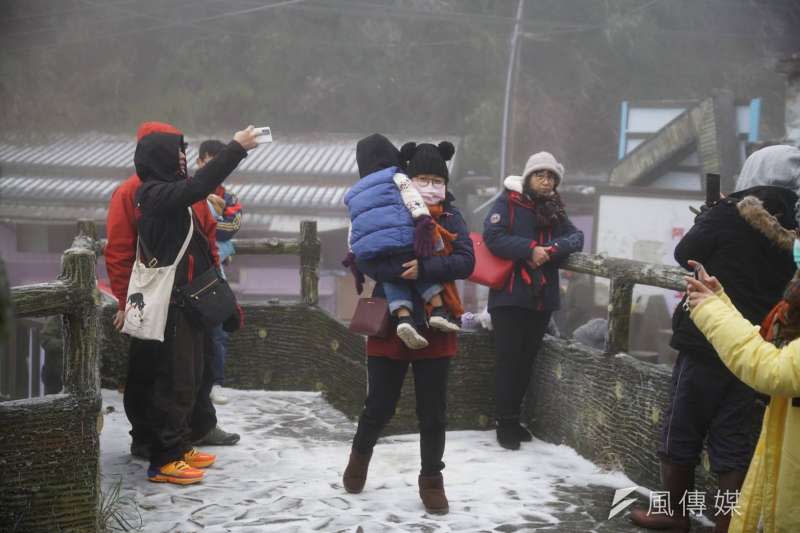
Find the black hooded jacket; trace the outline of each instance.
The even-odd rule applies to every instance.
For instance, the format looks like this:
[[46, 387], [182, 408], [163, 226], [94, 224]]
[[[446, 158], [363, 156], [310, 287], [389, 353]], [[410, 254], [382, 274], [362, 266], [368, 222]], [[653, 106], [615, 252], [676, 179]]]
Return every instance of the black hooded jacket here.
[[[232, 141], [211, 161], [189, 179], [183, 174], [179, 165], [179, 151], [183, 146], [183, 136], [167, 133], [152, 133], [142, 138], [137, 145], [134, 159], [136, 170], [143, 183], [137, 192], [136, 201], [141, 214], [138, 224], [138, 234], [149, 252], [158, 260], [158, 266], [167, 266], [174, 262], [189, 229], [190, 206], [208, 196], [225, 180], [247, 153], [238, 142]], [[208, 242], [195, 219], [195, 230], [186, 255], [177, 271], [175, 285], [179, 286], [186, 283], [194, 275], [202, 273], [213, 266]]]
[[[757, 325], [781, 298], [785, 287], [796, 271], [792, 255], [793, 231], [797, 226], [794, 215], [797, 195], [788, 189], [770, 186], [760, 186], [731, 194], [727, 199], [697, 216], [694, 225], [675, 248], [675, 259], [683, 267], [689, 269], [688, 260], [696, 260], [703, 264], [709, 274], [717, 277], [735, 306], [747, 320]], [[693, 323], [681, 302], [673, 316], [673, 335], [670, 345], [677, 350], [716, 357], [715, 350]], [[770, 214], [779, 214], [776, 220]]]

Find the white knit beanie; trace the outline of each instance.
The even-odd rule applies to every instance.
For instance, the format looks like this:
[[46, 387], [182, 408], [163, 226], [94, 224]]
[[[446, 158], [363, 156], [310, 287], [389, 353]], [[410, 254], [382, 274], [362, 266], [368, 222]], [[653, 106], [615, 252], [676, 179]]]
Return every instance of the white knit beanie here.
[[557, 180], [555, 185], [557, 186], [563, 181], [564, 169], [563, 165], [559, 163], [551, 153], [544, 151], [533, 154], [530, 156], [524, 168], [523, 177], [525, 180], [533, 172], [539, 170], [549, 170], [556, 174]]

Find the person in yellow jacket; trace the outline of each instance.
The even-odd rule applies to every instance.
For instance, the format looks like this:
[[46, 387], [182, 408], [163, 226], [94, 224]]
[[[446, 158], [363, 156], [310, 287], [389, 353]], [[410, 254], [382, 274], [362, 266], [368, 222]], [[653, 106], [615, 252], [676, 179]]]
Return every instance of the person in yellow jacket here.
[[[698, 279], [687, 278], [687, 304], [691, 309], [691, 318], [711, 343], [726, 366], [742, 381], [756, 390], [770, 396], [758, 443], [745, 480], [737, 508], [733, 515], [730, 527], [730, 532], [800, 533], [800, 401], [794, 397], [800, 397], [800, 271], [788, 286], [783, 299], [768, 316], [762, 329], [746, 320], [731, 303], [716, 278], [709, 276], [699, 263], [689, 262], [698, 271]], [[800, 241], [795, 241], [795, 260], [800, 263]]]

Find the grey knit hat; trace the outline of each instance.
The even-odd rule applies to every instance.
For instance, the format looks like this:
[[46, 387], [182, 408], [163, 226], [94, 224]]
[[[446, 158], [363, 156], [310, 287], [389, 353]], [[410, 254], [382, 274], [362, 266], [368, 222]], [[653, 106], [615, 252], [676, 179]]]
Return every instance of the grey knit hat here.
[[527, 179], [532, 172], [539, 170], [551, 170], [557, 177], [556, 187], [562, 182], [564, 175], [564, 168], [562, 164], [558, 162], [554, 156], [551, 153], [544, 151], [531, 155], [525, 165], [523, 173], [523, 180]]

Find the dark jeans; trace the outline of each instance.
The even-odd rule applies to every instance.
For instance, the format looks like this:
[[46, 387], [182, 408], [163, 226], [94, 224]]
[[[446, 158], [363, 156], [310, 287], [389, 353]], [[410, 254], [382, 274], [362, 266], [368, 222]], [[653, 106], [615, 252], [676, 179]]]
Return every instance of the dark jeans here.
[[224, 366], [227, 355], [228, 333], [224, 331], [222, 324], [211, 329], [209, 333], [211, 342], [210, 372], [213, 384], [222, 385], [224, 382]]
[[450, 358], [422, 359], [411, 362], [395, 360], [383, 357], [368, 357], [368, 393], [353, 442], [353, 448], [361, 454], [370, 454], [381, 432], [394, 414], [409, 363], [413, 369], [416, 399], [416, 411], [420, 433], [421, 475], [437, 475], [445, 466], [442, 460], [445, 446], [447, 383]]
[[659, 455], [673, 463], [695, 465], [699, 463], [704, 441], [708, 438], [708, 452], [711, 470], [718, 474], [733, 471], [747, 471], [756, 441], [753, 435], [755, 392], [733, 375], [715, 355], [680, 352], [673, 370], [670, 402], [664, 412], [661, 443], [658, 451]]
[[155, 467], [180, 458], [191, 446], [191, 441], [201, 438], [217, 425], [215, 409], [209, 397], [212, 384], [209, 372], [203, 372], [205, 353], [210, 355], [210, 350], [204, 349], [209, 340], [205, 333], [193, 329], [182, 313], [172, 307], [167, 324], [164, 343], [131, 339], [128, 374], [123, 401], [126, 414], [132, 426], [131, 435], [134, 442], [151, 444], [151, 462]]
[[550, 319], [551, 311], [534, 311], [519, 307], [497, 307], [490, 311], [492, 322], [496, 352], [495, 383], [495, 413], [498, 421], [518, 422], [521, 414], [521, 405], [529, 384], [533, 363], [541, 345], [543, 337]]

